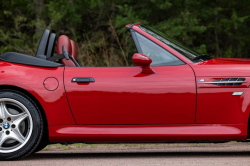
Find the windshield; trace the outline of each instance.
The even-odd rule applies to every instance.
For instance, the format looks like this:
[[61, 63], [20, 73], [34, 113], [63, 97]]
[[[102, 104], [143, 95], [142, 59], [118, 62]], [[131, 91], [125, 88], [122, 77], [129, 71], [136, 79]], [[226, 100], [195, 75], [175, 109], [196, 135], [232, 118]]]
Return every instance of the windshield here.
[[139, 26], [142, 30], [156, 38], [169, 46], [192, 61], [194, 62], [203, 61], [203, 59], [199, 58], [195, 58], [197, 57], [201, 55], [201, 54], [185, 45], [181, 43], [167, 35], [147, 25], [143, 24], [139, 25]]

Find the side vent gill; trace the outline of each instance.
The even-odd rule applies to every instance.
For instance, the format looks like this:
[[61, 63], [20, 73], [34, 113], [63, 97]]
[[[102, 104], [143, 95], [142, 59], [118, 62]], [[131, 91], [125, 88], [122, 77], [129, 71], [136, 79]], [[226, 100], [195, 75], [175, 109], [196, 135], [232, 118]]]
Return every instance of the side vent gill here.
[[243, 84], [241, 83], [245, 83], [245, 78], [226, 78], [224, 79], [214, 80], [212, 84], [214, 85], [225, 86], [239, 86]]

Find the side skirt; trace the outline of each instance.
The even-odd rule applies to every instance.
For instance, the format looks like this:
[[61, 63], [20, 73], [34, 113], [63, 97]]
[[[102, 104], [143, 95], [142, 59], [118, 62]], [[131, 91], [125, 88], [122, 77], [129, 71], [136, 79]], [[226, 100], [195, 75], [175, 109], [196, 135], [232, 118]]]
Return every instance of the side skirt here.
[[96, 143], [100, 143], [104, 142], [108, 143], [137, 142], [179, 142], [220, 141], [243, 141], [247, 139], [247, 130], [248, 124], [194, 124], [192, 125], [98, 125], [80, 126], [82, 125], [62, 126], [49, 126], [49, 137], [51, 143], [56, 142], [75, 142]]

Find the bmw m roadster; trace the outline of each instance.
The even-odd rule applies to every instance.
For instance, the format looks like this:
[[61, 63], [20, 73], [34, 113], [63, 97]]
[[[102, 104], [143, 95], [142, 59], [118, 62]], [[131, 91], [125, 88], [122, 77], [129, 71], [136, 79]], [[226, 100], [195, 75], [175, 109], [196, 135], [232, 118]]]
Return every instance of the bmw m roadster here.
[[[237, 59], [217, 58], [213, 59], [209, 56], [200, 54], [170, 37], [147, 25], [140, 23], [126, 25], [131, 35], [137, 51], [132, 58], [135, 66], [125, 67], [89, 67], [81, 66], [77, 59], [77, 48], [75, 43], [63, 34], [57, 40], [55, 34], [46, 29], [41, 38], [35, 57], [18, 53], [8, 52], [0, 55], [0, 160], [12, 160], [20, 158], [43, 149], [47, 144], [62, 143], [68, 144], [77, 142], [90, 143], [120, 143], [187, 142], [211, 142], [246, 141], [249, 137], [250, 87], [250, 59]], [[56, 42], [57, 55], [54, 55], [54, 46]]]

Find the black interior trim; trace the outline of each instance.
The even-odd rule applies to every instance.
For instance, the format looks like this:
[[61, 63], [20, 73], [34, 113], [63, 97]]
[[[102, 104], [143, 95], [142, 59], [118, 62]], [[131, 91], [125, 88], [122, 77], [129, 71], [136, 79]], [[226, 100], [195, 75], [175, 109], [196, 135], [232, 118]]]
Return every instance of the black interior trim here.
[[8, 62], [16, 63], [21, 64], [33, 66], [44, 67], [51, 68], [55, 68], [61, 66], [65, 66], [62, 64], [46, 60], [40, 58], [27, 55], [13, 52], [8, 52], [1, 55], [0, 56], [0, 60], [2, 60]]
[[73, 61], [76, 66], [76, 67], [80, 67], [80, 66], [73, 56], [69, 55], [70, 59]]
[[36, 53], [36, 57], [38, 57], [40, 55], [46, 55], [47, 45], [50, 32], [51, 31], [46, 29], [43, 33], [42, 37], [41, 37], [39, 45]]
[[79, 67], [83, 67], [83, 65], [77, 60], [75, 61], [78, 63]]
[[54, 47], [55, 43], [56, 34], [55, 33], [51, 33], [49, 37], [48, 47], [47, 51], [46, 58], [49, 58], [53, 56]]
[[53, 61], [60, 60], [66, 57], [65, 56], [64, 54], [58, 54], [60, 55], [53, 56], [49, 58], [46, 59], [49, 61]]

